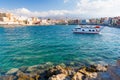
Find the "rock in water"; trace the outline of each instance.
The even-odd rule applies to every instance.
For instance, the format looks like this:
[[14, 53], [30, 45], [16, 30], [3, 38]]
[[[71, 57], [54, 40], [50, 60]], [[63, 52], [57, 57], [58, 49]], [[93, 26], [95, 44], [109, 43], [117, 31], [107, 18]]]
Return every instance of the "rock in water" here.
[[17, 71], [20, 69], [16, 68], [14, 68], [10, 70], [5, 74], [10, 75], [17, 73]]
[[77, 71], [85, 75], [85, 77], [94, 78], [98, 77], [97, 76], [97, 73], [95, 72], [90, 72], [86, 71], [86, 68], [82, 68], [84, 69], [79, 69], [81, 70]]
[[82, 73], [78, 72], [76, 73], [75, 73], [72, 79], [73, 80], [83, 80], [84, 75]]
[[96, 67], [97, 70], [101, 72], [103, 72], [107, 71], [107, 66], [104, 66], [100, 64], [97, 64]]
[[[38, 80], [40, 79], [40, 75], [34, 74], [26, 74], [22, 72], [18, 72], [16, 75], [17, 77], [18, 78], [14, 80]], [[15, 79], [11, 79], [13, 80]]]
[[70, 80], [70, 77], [65, 74], [57, 74], [59, 75], [54, 75], [47, 80]]
[[28, 67], [27, 66], [23, 66], [19, 68], [19, 70], [25, 73]]
[[51, 68], [48, 70], [47, 70], [45, 74], [47, 78], [51, 77], [51, 76], [63, 73], [63, 74], [67, 74], [66, 70], [64, 70], [66, 69], [60, 66], [56, 66], [52, 68]]
[[9, 76], [0, 76], [0, 80], [16, 80], [16, 77], [12, 75], [7, 75]]
[[38, 70], [39, 66], [37, 65], [33, 66], [28, 67], [26, 71], [29, 72], [33, 72]]

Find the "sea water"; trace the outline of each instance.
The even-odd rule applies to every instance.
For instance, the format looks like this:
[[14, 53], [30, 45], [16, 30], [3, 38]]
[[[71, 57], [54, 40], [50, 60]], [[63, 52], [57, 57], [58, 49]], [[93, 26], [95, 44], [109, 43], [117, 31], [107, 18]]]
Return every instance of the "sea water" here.
[[39, 64], [43, 64], [49, 62], [56, 64], [64, 63], [77, 62], [84, 64], [92, 64], [96, 63], [109, 64], [113, 64], [116, 60], [120, 58], [120, 28], [114, 28], [105, 26], [103, 30], [98, 34], [75, 34], [71, 31], [77, 26], [75, 25], [56, 25], [52, 26], [34, 26], [24, 27], [4, 28], [0, 28], [0, 69], [5, 70], [7, 70], [13, 68], [17, 68], [23, 66], [30, 66]]

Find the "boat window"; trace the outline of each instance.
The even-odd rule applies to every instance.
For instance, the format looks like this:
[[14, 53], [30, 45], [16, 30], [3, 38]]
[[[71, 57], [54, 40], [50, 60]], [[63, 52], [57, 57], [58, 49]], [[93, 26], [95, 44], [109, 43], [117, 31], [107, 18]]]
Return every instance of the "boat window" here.
[[90, 29], [89, 31], [91, 31]]
[[81, 31], [86, 31], [84, 29]]
[[96, 30], [91, 30], [94, 32]]

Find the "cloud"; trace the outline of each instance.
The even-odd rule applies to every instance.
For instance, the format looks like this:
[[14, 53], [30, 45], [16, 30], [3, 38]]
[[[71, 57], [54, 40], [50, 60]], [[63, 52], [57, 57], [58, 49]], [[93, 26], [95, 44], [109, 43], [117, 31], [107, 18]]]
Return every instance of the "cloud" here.
[[66, 3], [70, 0], [64, 0], [64, 3]]
[[87, 15], [95, 17], [100, 16], [98, 17], [103, 16], [116, 16], [120, 15], [120, 7], [119, 6], [120, 0], [92, 0], [94, 1], [90, 0], [78, 0], [77, 4], [77, 8], [79, 11], [83, 11], [85, 15]]
[[25, 8], [20, 8], [18, 9], [10, 10], [4, 9], [0, 9], [0, 12], [7, 12], [12, 13], [16, 15], [19, 15], [31, 17], [33, 16], [38, 17], [43, 17], [56, 16], [63, 16], [68, 13], [70, 12], [66, 10], [54, 10], [44, 11], [38, 12], [40, 11], [31, 11]]
[[15, 9], [16, 13], [17, 13], [20, 14], [18, 13], [23, 14], [30, 14], [31, 12], [31, 11], [25, 8], [21, 8], [19, 9]]
[[[0, 12], [10, 12], [17, 15], [21, 15], [31, 17], [33, 16], [38, 17], [43, 17], [58, 16], [78, 16], [84, 18], [100, 17], [113, 16], [119, 16], [120, 14], [120, 8], [119, 6], [120, 0], [74, 0], [76, 1], [76, 5], [72, 7], [74, 7], [74, 9], [72, 10], [57, 10], [41, 11], [31, 11], [25, 8], [22, 8], [11, 10], [1, 8], [3, 9], [0, 9]], [[66, 1], [67, 2], [72, 0], [65, 0], [64, 1], [67, 5]]]

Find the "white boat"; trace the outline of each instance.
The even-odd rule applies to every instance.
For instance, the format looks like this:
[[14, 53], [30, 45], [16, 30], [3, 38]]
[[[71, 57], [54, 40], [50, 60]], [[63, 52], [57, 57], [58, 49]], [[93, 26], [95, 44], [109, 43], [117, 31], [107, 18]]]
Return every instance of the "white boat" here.
[[81, 25], [77, 26], [77, 27], [73, 29], [73, 33], [87, 33], [96, 34], [100, 32], [103, 28], [102, 26], [79, 26]]

